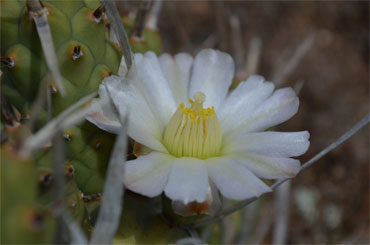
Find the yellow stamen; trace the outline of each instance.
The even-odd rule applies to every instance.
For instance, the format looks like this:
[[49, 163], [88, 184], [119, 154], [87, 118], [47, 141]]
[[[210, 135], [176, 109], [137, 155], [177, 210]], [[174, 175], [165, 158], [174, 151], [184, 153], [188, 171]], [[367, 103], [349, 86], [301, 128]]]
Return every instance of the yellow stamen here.
[[196, 92], [193, 99], [188, 98], [192, 108], [186, 108], [184, 103], [181, 103], [179, 107], [170, 120], [164, 132], [164, 143], [170, 153], [178, 157], [188, 156], [189, 157], [194, 157], [204, 159], [218, 155], [220, 150], [222, 137], [221, 128], [220, 124], [213, 107], [209, 108], [203, 108], [203, 103], [206, 98], [204, 94], [200, 92]]

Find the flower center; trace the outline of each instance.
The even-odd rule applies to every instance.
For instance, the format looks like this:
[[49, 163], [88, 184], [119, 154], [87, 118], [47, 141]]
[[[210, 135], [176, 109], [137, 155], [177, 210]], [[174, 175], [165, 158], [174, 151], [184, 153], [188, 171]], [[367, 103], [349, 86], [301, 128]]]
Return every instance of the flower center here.
[[198, 92], [194, 95], [194, 99], [188, 98], [192, 108], [186, 108], [184, 103], [181, 103], [179, 107], [170, 120], [164, 132], [164, 144], [172, 155], [179, 157], [183, 157], [185, 156], [203, 159], [218, 155], [221, 145], [222, 136], [220, 123], [214, 111], [214, 107], [210, 108], [203, 108], [203, 103], [206, 97], [203, 93]]

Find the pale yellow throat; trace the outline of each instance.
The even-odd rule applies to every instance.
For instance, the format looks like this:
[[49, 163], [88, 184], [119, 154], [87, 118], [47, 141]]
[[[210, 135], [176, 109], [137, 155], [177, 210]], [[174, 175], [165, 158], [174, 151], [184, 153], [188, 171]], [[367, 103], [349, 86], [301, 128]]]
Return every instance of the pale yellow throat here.
[[203, 159], [216, 156], [219, 154], [221, 146], [222, 136], [220, 123], [215, 113], [214, 108], [203, 108], [203, 103], [207, 97], [202, 92], [198, 92], [194, 94], [194, 99], [188, 98], [192, 108], [186, 108], [184, 103], [181, 103], [179, 107], [170, 120], [164, 132], [164, 145], [168, 148], [169, 153], [177, 157], [193, 157]]

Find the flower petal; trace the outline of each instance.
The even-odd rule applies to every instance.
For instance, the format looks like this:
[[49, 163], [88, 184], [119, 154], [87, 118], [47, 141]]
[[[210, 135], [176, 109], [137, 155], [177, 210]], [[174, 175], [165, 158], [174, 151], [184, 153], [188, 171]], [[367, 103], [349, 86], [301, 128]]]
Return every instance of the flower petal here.
[[309, 131], [303, 131], [301, 132], [258, 132], [243, 134], [234, 137], [230, 143], [225, 144], [222, 150], [223, 154], [227, 154], [236, 152], [245, 153], [253, 153], [258, 155], [262, 155], [276, 157], [289, 157], [298, 156], [304, 154], [307, 150], [310, 144], [309, 139]]
[[[162, 123], [154, 116], [148, 105], [138, 89], [131, 84], [127, 85], [127, 84], [122, 77], [114, 76], [110, 76], [103, 81], [106, 85], [100, 85], [99, 92], [100, 98], [104, 100], [110, 101], [109, 95], [107, 93], [106, 88], [109, 91], [112, 98], [120, 113], [126, 115], [129, 106], [130, 110], [128, 116], [128, 135], [142, 144], [152, 149], [166, 153], [167, 149], [161, 143], [164, 127]], [[95, 116], [94, 120], [89, 120], [104, 129], [103, 127], [105, 122], [106, 121], [102, 120], [99, 121]], [[108, 108], [104, 108], [108, 114], [112, 113], [113, 109], [111, 104], [107, 102]]]
[[218, 114], [223, 131], [225, 134], [243, 124], [243, 123], [257, 107], [261, 105], [272, 93], [274, 89], [273, 83], [269, 82], [264, 82], [264, 77], [256, 75], [251, 75], [246, 81], [239, 84], [239, 86], [230, 93], [221, 107]]
[[189, 97], [193, 97], [195, 93], [199, 91], [204, 93], [206, 96], [206, 100], [204, 104], [205, 107], [209, 107], [214, 106], [217, 110], [225, 98], [232, 81], [234, 74], [234, 62], [230, 55], [227, 54], [220, 51], [209, 49], [204, 49], [198, 53], [194, 60], [193, 69], [190, 82]]
[[131, 86], [130, 92], [127, 93], [127, 98], [130, 102], [130, 108], [128, 128], [128, 135], [136, 141], [154, 150], [166, 153], [169, 151], [163, 146], [162, 141], [164, 126], [159, 120], [158, 118], [154, 116], [148, 105], [145, 100], [142, 96], [135, 88]]
[[[112, 133], [118, 134], [121, 127], [121, 125], [111, 104], [107, 89], [104, 84], [99, 86], [98, 94], [100, 98], [92, 101], [97, 109], [94, 113], [89, 115], [86, 119], [102, 129]], [[108, 89], [111, 93], [112, 99], [115, 101], [119, 100], [118, 108], [121, 115], [126, 115], [128, 108], [128, 102], [119, 98], [120, 94], [111, 91], [126, 91], [127, 87], [124, 86], [124, 82], [122, 77], [116, 76], [109, 76], [103, 80], [103, 83], [107, 84]]]
[[173, 162], [176, 159], [170, 156], [171, 155], [155, 152], [149, 154], [138, 158], [136, 160], [128, 161], [125, 166], [124, 178], [124, 182], [127, 188], [135, 192], [149, 197], [153, 197], [161, 194], [167, 182], [168, 176], [170, 172]]
[[178, 200], [182, 201], [186, 204], [193, 201], [202, 202], [206, 200], [208, 184], [208, 178], [207, 169], [203, 161], [199, 159], [195, 158], [184, 157], [182, 158], [177, 158], [174, 163], [167, 185], [165, 188], [165, 193], [168, 197], [174, 201]]
[[237, 161], [230, 158], [211, 158], [207, 159], [207, 166], [210, 177], [224, 197], [235, 200], [241, 200], [259, 196], [266, 192], [270, 192], [271, 188], [266, 185], [263, 181], [258, 178], [247, 169], [243, 166], [239, 165]]
[[113, 113], [114, 113], [109, 103], [102, 103], [105, 102], [101, 99], [93, 99], [92, 103], [96, 109], [94, 112], [86, 117], [87, 120], [94, 124], [101, 129], [109, 132], [114, 134], [118, 134], [121, 129], [121, 125], [117, 118]]
[[222, 205], [220, 198], [219, 192], [215, 185], [214, 185], [212, 181], [209, 181], [207, 196], [205, 201], [201, 203], [196, 202], [192, 202], [187, 204], [185, 204], [181, 201], [173, 201], [172, 204], [172, 208], [175, 213], [180, 215], [183, 216], [189, 216], [197, 214], [216, 214], [217, 211], [219, 211]]
[[159, 57], [159, 61], [162, 69], [162, 71], [168, 81], [174, 96], [177, 105], [188, 100], [188, 91], [190, 72], [193, 63], [193, 59], [191, 55], [184, 53], [180, 53], [173, 57], [168, 54], [163, 54]]
[[235, 153], [229, 156], [229, 157], [239, 162], [246, 167], [256, 175], [259, 177], [266, 179], [293, 178], [299, 172], [301, 168], [300, 161], [290, 158], [284, 158], [264, 156], [254, 154], [246, 153]]
[[161, 121], [165, 126], [177, 108], [169, 83], [162, 72], [157, 56], [153, 52], [149, 51], [150, 52], [145, 53], [143, 57], [139, 56], [135, 56], [136, 67], [137, 71], [138, 81], [134, 81], [132, 84], [141, 92], [153, 114]]
[[289, 119], [297, 112], [299, 104], [299, 100], [294, 91], [290, 88], [283, 88], [275, 91], [265, 102], [252, 112], [238, 128], [234, 128], [230, 133], [225, 136], [229, 137], [233, 137], [236, 135], [244, 133], [264, 130], [270, 127], [274, 126], [283, 122]]

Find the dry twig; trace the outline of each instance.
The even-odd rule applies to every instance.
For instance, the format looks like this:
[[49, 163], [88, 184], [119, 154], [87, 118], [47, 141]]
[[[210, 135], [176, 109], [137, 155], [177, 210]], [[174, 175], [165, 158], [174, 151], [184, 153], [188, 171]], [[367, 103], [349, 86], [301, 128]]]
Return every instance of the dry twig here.
[[132, 53], [129, 43], [128, 37], [123, 26], [123, 24], [121, 21], [119, 13], [117, 9], [115, 1], [111, 0], [101, 0], [101, 1], [107, 12], [107, 16], [109, 20], [114, 33], [118, 40], [118, 42], [122, 50], [126, 64], [128, 72], [132, 66], [133, 62]]
[[161, 9], [162, 9], [162, 4], [163, 4], [162, 0], [153, 0], [153, 4], [152, 9], [147, 22], [146, 25], [149, 28], [153, 30], [158, 30], [158, 21]]
[[233, 55], [235, 62], [236, 70], [236, 74], [238, 77], [238, 75], [244, 67], [245, 60], [245, 55], [244, 42], [242, 36], [242, 31], [239, 16], [236, 14], [230, 14], [229, 18], [229, 22], [231, 29], [231, 39], [233, 50]]
[[77, 114], [72, 115], [77, 109], [97, 95], [97, 91], [91, 94], [84, 97], [56, 117], [47, 124], [34, 135], [30, 136], [25, 139], [22, 151], [22, 155], [23, 154], [27, 155], [34, 150], [42, 147], [46, 143], [54, 136], [57, 131], [68, 127], [77, 122], [84, 119], [87, 114], [91, 113], [94, 109], [93, 107], [89, 107], [81, 110], [76, 113]]
[[277, 188], [274, 194], [275, 221], [274, 225], [273, 236], [273, 244], [286, 244], [286, 242], [288, 227], [290, 208], [290, 199], [291, 185], [291, 181], [289, 180]]
[[246, 64], [245, 71], [247, 76], [257, 73], [260, 59], [261, 55], [262, 46], [262, 42], [260, 38], [258, 37], [254, 37], [250, 42], [246, 60]]
[[117, 137], [110, 159], [105, 182], [104, 187], [102, 203], [91, 241], [92, 244], [107, 244], [111, 243], [118, 228], [123, 207], [124, 187], [124, 169], [126, 158], [127, 139], [126, 124], [127, 126], [126, 117], [128, 115], [120, 115], [118, 108], [113, 99], [107, 85], [105, 83], [105, 87], [109, 96], [110, 102], [115, 109], [116, 112], [122, 127], [120, 134]]
[[123, 178], [125, 161], [127, 140], [125, 122], [122, 126], [122, 129], [116, 140], [114, 148], [111, 155], [106, 177], [101, 207], [92, 237], [91, 244], [109, 244], [111, 243], [118, 228], [122, 211], [124, 190]]
[[83, 232], [79, 226], [69, 214], [65, 207], [66, 207], [65, 192], [64, 167], [64, 140], [61, 131], [57, 131], [53, 140], [53, 162], [54, 192], [53, 190], [54, 198], [54, 212], [58, 219], [58, 227], [56, 237], [56, 243], [68, 243], [68, 234], [70, 235], [72, 244], [87, 244], [87, 240]]
[[27, 0], [27, 5], [29, 9], [29, 12], [33, 19], [36, 25], [37, 30], [41, 43], [44, 55], [45, 55], [46, 62], [57, 85], [59, 89], [61, 95], [64, 96], [65, 94], [65, 89], [62, 80], [62, 78], [59, 67], [58, 59], [56, 55], [52, 36], [50, 28], [47, 17], [47, 9], [41, 5], [40, 1], [36, 0]]
[[284, 67], [280, 67], [276, 68], [278, 69], [273, 76], [273, 79], [272, 79], [277, 87], [282, 85], [284, 81], [285, 81], [298, 65], [309, 50], [312, 46], [314, 42], [315, 37], [315, 33], [311, 32], [306, 38], [297, 48], [292, 56], [288, 61], [284, 62]]
[[146, 19], [152, 4], [152, 1], [148, 0], [142, 0], [139, 8], [136, 15], [135, 20], [133, 35], [135, 37], [141, 38], [143, 36], [143, 32], [145, 25]]

